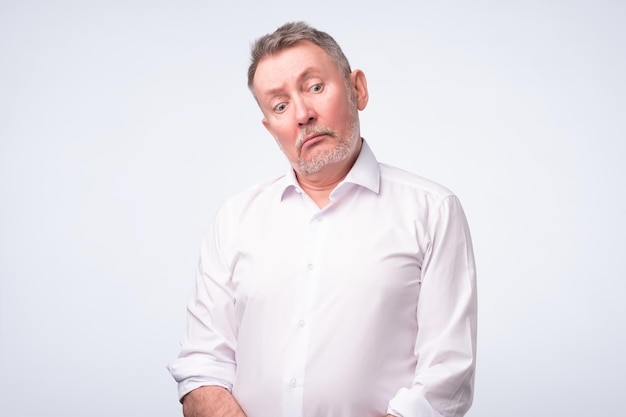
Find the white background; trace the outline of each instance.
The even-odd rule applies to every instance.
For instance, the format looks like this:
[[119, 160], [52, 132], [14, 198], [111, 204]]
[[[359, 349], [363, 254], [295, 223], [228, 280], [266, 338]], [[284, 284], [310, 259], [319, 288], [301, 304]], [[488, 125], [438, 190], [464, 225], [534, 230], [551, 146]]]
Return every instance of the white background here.
[[336, 37], [354, 67], [364, 69], [370, 85], [370, 105], [361, 115], [363, 132], [379, 159], [437, 181], [454, 190], [463, 202], [473, 234], [479, 275], [479, 352], [475, 402], [470, 417], [626, 416], [624, 397], [626, 306], [625, 134], [626, 108], [626, 3], [622, 1], [315, 1], [59, 1], [0, 0], [0, 415], [8, 417], [39, 416], [178, 416], [175, 384], [164, 367], [176, 356], [184, 325], [184, 306], [191, 290], [200, 242], [216, 207], [231, 194], [284, 169], [286, 161], [260, 123], [261, 115], [245, 86], [250, 41], [289, 20], [305, 20]]

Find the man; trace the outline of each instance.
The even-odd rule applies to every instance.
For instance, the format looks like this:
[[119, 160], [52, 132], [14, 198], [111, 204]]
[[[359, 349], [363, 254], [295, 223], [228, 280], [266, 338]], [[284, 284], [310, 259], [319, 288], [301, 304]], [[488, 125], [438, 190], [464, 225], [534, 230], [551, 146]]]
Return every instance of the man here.
[[352, 71], [343, 53], [332, 37], [300, 22], [286, 24], [255, 42], [247, 82], [264, 115], [262, 122], [292, 165], [285, 174], [261, 183], [229, 199], [219, 210], [202, 247], [196, 285], [188, 306], [188, 325], [180, 355], [168, 368], [178, 383], [185, 417], [385, 417], [447, 417], [464, 415], [472, 403], [476, 347], [476, 292], [474, 260], [468, 227], [459, 200], [448, 190], [423, 178], [377, 162], [367, 143], [361, 138], [358, 113], [368, 102], [367, 80], [361, 70]]

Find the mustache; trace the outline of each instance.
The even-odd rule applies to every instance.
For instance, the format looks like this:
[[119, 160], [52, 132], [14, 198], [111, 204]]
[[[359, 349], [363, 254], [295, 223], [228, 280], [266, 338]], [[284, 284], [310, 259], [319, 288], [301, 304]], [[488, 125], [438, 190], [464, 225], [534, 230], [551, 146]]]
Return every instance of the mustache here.
[[317, 126], [308, 126], [303, 129], [298, 136], [296, 143], [296, 148], [299, 152], [303, 145], [306, 138], [312, 135], [325, 135], [335, 137], [335, 131], [327, 126], [315, 125]]

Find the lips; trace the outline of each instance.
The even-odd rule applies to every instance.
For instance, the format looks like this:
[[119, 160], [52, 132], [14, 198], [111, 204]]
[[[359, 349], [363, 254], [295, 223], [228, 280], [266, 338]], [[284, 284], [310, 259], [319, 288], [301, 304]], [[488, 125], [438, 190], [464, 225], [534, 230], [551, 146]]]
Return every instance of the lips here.
[[302, 143], [303, 143], [303, 145], [308, 142], [317, 138], [319, 138], [328, 134], [326, 133], [316, 133], [306, 137]]
[[314, 140], [323, 136], [332, 136], [333, 132], [328, 129], [318, 128], [316, 129], [312, 129], [308, 131], [303, 131], [300, 138], [298, 142], [300, 148], [307, 142]]

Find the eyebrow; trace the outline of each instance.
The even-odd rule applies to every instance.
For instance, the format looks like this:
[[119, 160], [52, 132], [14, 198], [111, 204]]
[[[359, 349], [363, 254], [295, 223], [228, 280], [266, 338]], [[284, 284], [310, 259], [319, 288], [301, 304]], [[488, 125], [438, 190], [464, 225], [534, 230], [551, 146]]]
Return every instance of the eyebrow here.
[[[319, 70], [312, 67], [309, 67], [304, 70], [297, 78], [298, 82], [300, 82], [305, 79], [311, 76], [311, 74], [320, 72]], [[269, 97], [281, 94], [284, 88], [283, 86], [279, 87], [275, 87], [269, 90], [262, 95], [265, 97]]]

